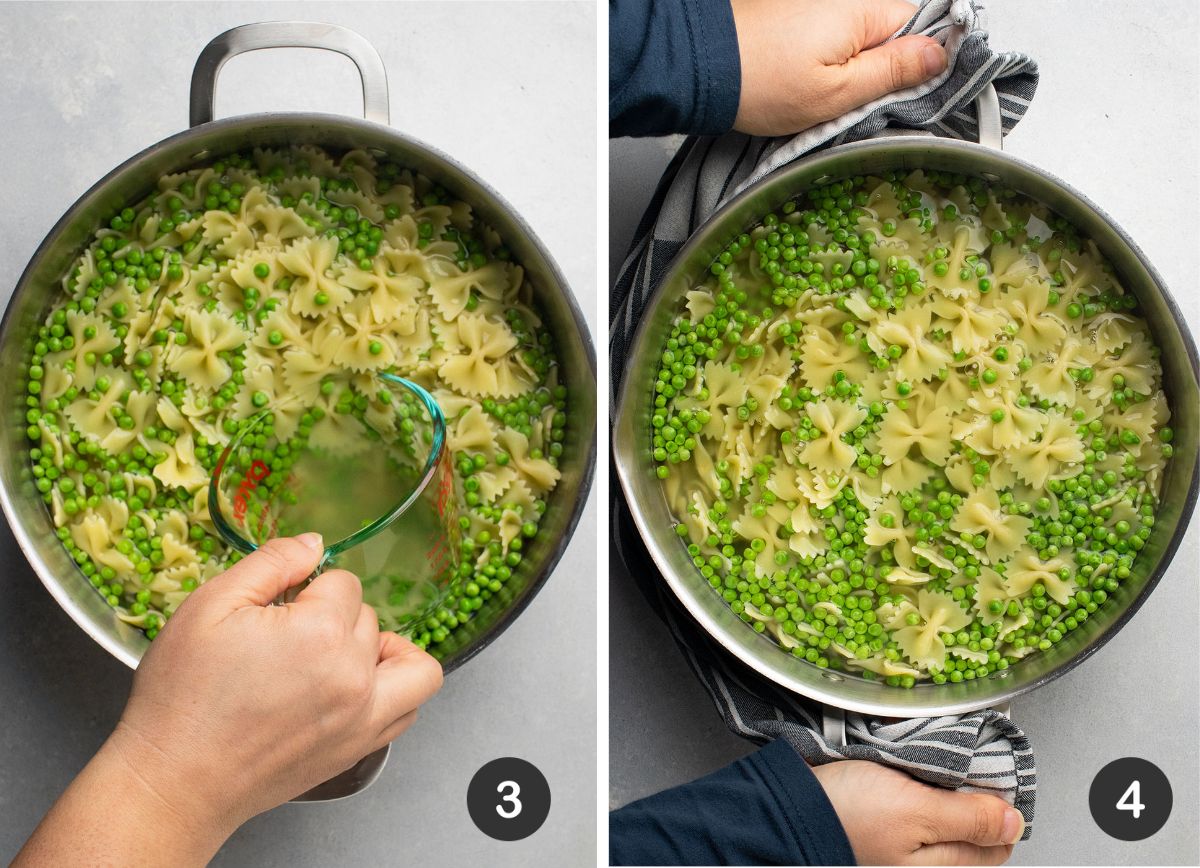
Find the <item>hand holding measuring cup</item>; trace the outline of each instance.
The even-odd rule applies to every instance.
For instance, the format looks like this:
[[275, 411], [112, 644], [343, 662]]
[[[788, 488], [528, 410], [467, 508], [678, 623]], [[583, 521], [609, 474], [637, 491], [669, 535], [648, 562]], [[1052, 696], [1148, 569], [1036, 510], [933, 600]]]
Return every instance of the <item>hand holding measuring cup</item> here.
[[377, 374], [378, 392], [365, 411], [349, 412], [318, 436], [301, 434], [282, 442], [274, 434], [272, 409], [267, 409], [244, 423], [221, 455], [210, 483], [209, 509], [219, 533], [238, 551], [248, 555], [270, 538], [308, 532], [320, 533], [326, 545], [315, 573], [335, 566], [356, 574], [362, 582], [364, 601], [376, 610], [380, 628], [408, 634], [434, 613], [453, 587], [457, 576], [458, 528], [444, 418], [435, 400], [419, 385], [392, 374]]
[[363, 604], [359, 583], [352, 574], [334, 568], [314, 578], [285, 609], [269, 605], [277, 596], [311, 576], [325, 549], [313, 535], [271, 540], [247, 558], [202, 585], [183, 602], [147, 652], [135, 674], [131, 695], [116, 729], [40, 825], [13, 864], [24, 866], [71, 864], [205, 864], [238, 826], [257, 814], [311, 789], [402, 734], [442, 683], [441, 667], [432, 657], [401, 636], [378, 630], [373, 610]]

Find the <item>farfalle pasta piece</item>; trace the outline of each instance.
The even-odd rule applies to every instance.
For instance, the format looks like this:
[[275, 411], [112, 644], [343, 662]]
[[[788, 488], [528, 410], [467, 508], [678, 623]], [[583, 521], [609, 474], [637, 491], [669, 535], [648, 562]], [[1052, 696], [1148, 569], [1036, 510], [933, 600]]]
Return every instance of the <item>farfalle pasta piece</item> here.
[[770, 576], [779, 566], [775, 556], [786, 548], [786, 541], [780, 538], [779, 534], [788, 512], [784, 507], [782, 510], [770, 509], [762, 516], [756, 516], [749, 509], [732, 523], [732, 529], [750, 545], [756, 540], [762, 541], [763, 547], [758, 551], [754, 560], [757, 576]]
[[125, 401], [123, 422], [100, 438], [100, 446], [106, 451], [113, 454], [119, 453], [136, 440], [145, 441], [144, 433], [147, 427], [153, 423], [157, 414], [156, 409], [157, 401], [154, 394], [147, 392], [131, 391]]
[[245, 222], [259, 234], [260, 245], [282, 246], [297, 238], [314, 236], [315, 230], [297, 212], [294, 208], [285, 208], [268, 202], [246, 209]]
[[957, 571], [956, 565], [942, 553], [933, 548], [930, 543], [913, 546], [913, 554], [919, 559], [923, 559], [924, 563], [918, 559], [918, 565], [924, 566], [931, 570], [935, 568], [949, 572]]
[[1018, 247], [1008, 244], [998, 244], [992, 246], [988, 252], [987, 257], [991, 265], [992, 273], [991, 279], [994, 289], [1016, 288], [1023, 285], [1032, 278], [1038, 277], [1040, 272], [1036, 257], [1021, 251]]
[[396, 360], [396, 351], [390, 334], [386, 326], [374, 319], [369, 297], [363, 296], [343, 308], [340, 315], [345, 328], [345, 335], [332, 357], [335, 364], [356, 372], [379, 371], [393, 366]]
[[744, 403], [748, 393], [748, 387], [738, 371], [734, 370], [732, 365], [714, 361], [706, 361], [702, 368], [702, 385], [707, 394], [703, 394], [697, 401], [697, 407], [707, 412], [710, 418], [701, 433], [711, 438], [721, 437], [724, 429], [724, 413], [726, 409], [739, 406]]
[[187, 310], [184, 320], [188, 343], [175, 349], [168, 358], [167, 366], [195, 388], [213, 390], [224, 384], [232, 374], [232, 366], [220, 355], [240, 347], [246, 341], [247, 335], [232, 319], [215, 312]]
[[887, 466], [882, 470], [883, 489], [884, 493], [901, 493], [915, 490], [922, 486], [932, 478], [935, 472], [934, 468], [925, 462], [906, 456]]
[[251, 344], [265, 354], [285, 353], [290, 350], [307, 348], [309, 344], [309, 334], [306, 330], [306, 321], [294, 315], [285, 306], [278, 306], [264, 318], [251, 339]]
[[754, 418], [763, 420], [774, 427], [780, 429], [793, 427], [794, 420], [777, 406], [776, 402], [788, 380], [787, 375], [768, 372], [763, 372], [748, 378], [747, 395], [756, 401], [758, 407], [750, 414]]
[[1018, 395], [1010, 391], [996, 395], [970, 399], [968, 404], [980, 414], [977, 418], [975, 428], [964, 439], [975, 449], [986, 454], [992, 454], [1023, 445], [1040, 433], [1046, 424], [1046, 415], [1029, 406], [1022, 406]]
[[478, 492], [481, 500], [485, 503], [494, 503], [518, 477], [517, 471], [510, 467], [498, 467], [491, 469], [487, 469], [475, 472], [472, 477], [478, 481]]
[[814, 390], [823, 390], [832, 382], [837, 372], [841, 371], [853, 382], [860, 380], [870, 368], [868, 357], [855, 345], [849, 345], [822, 326], [812, 325], [804, 329], [801, 339], [802, 352], [799, 367], [805, 383]]
[[447, 273], [435, 274], [431, 279], [429, 293], [439, 313], [447, 320], [454, 321], [466, 310], [473, 290], [482, 298], [498, 302], [509, 297], [510, 291], [519, 286], [523, 278], [521, 270], [517, 267], [494, 261], [481, 268], [462, 271], [453, 266]]
[[900, 566], [889, 569], [884, 579], [888, 584], [911, 587], [925, 584], [932, 580], [933, 576], [917, 569]]
[[905, 676], [916, 677], [921, 675], [920, 671], [897, 661], [893, 661], [881, 654], [877, 654], [864, 658], [852, 657], [846, 661], [848, 666], [872, 672], [878, 675], [886, 677], [899, 676]]
[[507, 356], [517, 345], [517, 340], [505, 324], [477, 314], [464, 314], [456, 320], [458, 336], [464, 345], [464, 352], [447, 359], [438, 370], [438, 375], [451, 387], [465, 394], [505, 398], [510, 397], [527, 389], [528, 385], [514, 369], [515, 363]]
[[967, 300], [957, 301], [947, 298], [938, 298], [931, 303], [932, 312], [943, 321], [942, 326], [949, 330], [952, 349], [956, 352], [974, 353], [994, 341], [1008, 320], [1002, 311], [986, 308]]
[[1004, 511], [995, 490], [983, 489], [970, 494], [950, 521], [950, 527], [956, 531], [975, 535], [986, 534], [987, 538], [986, 546], [980, 554], [991, 564], [998, 563], [1012, 556], [1021, 546], [1032, 525], [1031, 519], [1017, 514], [1010, 514]]
[[922, 589], [918, 594], [916, 607], [921, 622], [914, 626], [906, 626], [896, 630], [893, 636], [903, 655], [912, 663], [926, 669], [944, 664], [946, 648], [940, 634], [954, 632], [971, 624], [971, 617], [947, 594]]
[[[985, 566], [980, 569], [973, 601], [973, 608], [980, 620], [987, 625], [995, 625], [1004, 619], [1004, 613], [1011, 595], [1008, 587], [1003, 576], [989, 567]], [[992, 612], [992, 605], [995, 601], [1003, 604], [999, 612]]]
[[1043, 488], [1049, 479], [1071, 472], [1084, 458], [1084, 447], [1073, 423], [1059, 412], [1046, 413], [1046, 423], [1039, 437], [1005, 452], [1005, 459], [1016, 475], [1029, 485], [1039, 489]]
[[296, 433], [302, 415], [309, 405], [300, 396], [288, 388], [283, 370], [275, 364], [261, 364], [244, 371], [244, 382], [238, 391], [235, 401], [235, 411], [238, 417], [246, 419], [265, 409], [271, 411], [273, 418], [272, 423], [276, 436], [282, 440], [288, 440]]
[[842, 436], [857, 427], [866, 417], [866, 410], [846, 401], [823, 399], [807, 405], [807, 413], [819, 435], [816, 439], [810, 440], [800, 453], [799, 460], [818, 472], [831, 474], [846, 470], [853, 465], [857, 456], [856, 450], [842, 440]]
[[1076, 382], [1071, 372], [1089, 366], [1090, 357], [1085, 353], [1084, 345], [1075, 337], [1068, 337], [1057, 350], [1046, 353], [1023, 377], [1033, 395], [1056, 404], [1073, 406], [1077, 392]]
[[98, 315], [72, 311], [66, 314], [66, 328], [74, 342], [74, 347], [59, 354], [51, 354], [47, 361], [52, 365], [60, 365], [69, 360], [74, 366], [73, 380], [75, 384], [84, 389], [91, 389], [97, 377], [97, 359], [120, 346], [120, 341], [107, 321]]
[[1165, 396], [1161, 391], [1157, 391], [1145, 400], [1126, 406], [1123, 410], [1116, 408], [1111, 419], [1106, 414], [1105, 421], [1109, 430], [1122, 432], [1129, 431], [1137, 435], [1137, 441], [1132, 443], [1127, 440], [1123, 441], [1125, 446], [1136, 456], [1140, 456], [1144, 446], [1151, 441], [1155, 432], [1162, 429], [1170, 419], [1170, 412]]
[[701, 321], [715, 309], [716, 304], [712, 293], [702, 289], [693, 289], [684, 294], [687, 299], [686, 307], [689, 313], [690, 323], [695, 324]]
[[178, 437], [167, 452], [166, 460], [156, 464], [153, 471], [156, 478], [167, 488], [183, 488], [192, 493], [208, 485], [209, 473], [199, 462], [195, 456], [193, 439], [191, 433], [184, 433]]
[[871, 189], [867, 196], [865, 207], [871, 211], [875, 217], [877, 222], [881, 223], [886, 220], [894, 221], [902, 216], [902, 207], [892, 182], [875, 179], [867, 179]]
[[1129, 315], [1115, 312], [1104, 312], [1099, 314], [1090, 321], [1089, 336], [1097, 354], [1110, 354], [1119, 350], [1132, 340], [1134, 335], [1141, 331], [1135, 318]]
[[906, 381], [919, 382], [928, 381], [941, 370], [947, 368], [953, 360], [951, 354], [928, 337], [931, 324], [931, 309], [926, 306], [907, 306], [893, 315], [879, 320], [868, 334], [867, 339], [876, 355], [886, 356], [891, 345], [901, 348], [902, 354], [895, 364], [898, 374]]
[[1072, 251], [1064, 248], [1058, 264], [1058, 273], [1063, 279], [1057, 289], [1064, 304], [1076, 301], [1082, 302], [1088, 298], [1100, 295], [1112, 288], [1113, 282], [1111, 277], [1100, 265], [1101, 258], [1093, 243], [1089, 242], [1090, 250]]
[[521, 478], [534, 492], [543, 493], [554, 488], [561, 476], [560, 471], [544, 458], [535, 458], [531, 456], [527, 437], [518, 431], [511, 429], [505, 429], [496, 436], [500, 447], [509, 454], [511, 464], [519, 473]]
[[373, 223], [378, 224], [384, 222], [385, 214], [383, 206], [372, 197], [359, 190], [332, 190], [327, 193], [326, 198], [338, 205], [353, 207], [357, 213], [368, 219]]
[[351, 299], [353, 292], [331, 276], [330, 270], [337, 254], [338, 243], [336, 238], [304, 238], [295, 241], [277, 255], [278, 264], [293, 278], [290, 293], [289, 306], [292, 312], [300, 316], [316, 317], [337, 311]]
[[[120, 398], [132, 388], [132, 381], [127, 374], [112, 368], [100, 368], [97, 372], [99, 381], [108, 383], [104, 390], [96, 389], [100, 394], [94, 399], [87, 394], [81, 395], [63, 409], [64, 414], [74, 428], [84, 437], [98, 443], [119, 428], [114, 410], [120, 410]], [[55, 459], [61, 463], [61, 445], [58, 445]]]
[[120, 552], [116, 547], [116, 531], [103, 516], [90, 510], [71, 526], [71, 536], [75, 544], [86, 553], [93, 562], [103, 567], [107, 567], [127, 575], [133, 572], [134, 566], [128, 557]]
[[912, 550], [913, 540], [912, 531], [905, 524], [905, 513], [896, 495], [887, 495], [879, 507], [870, 514], [864, 526], [864, 541], [870, 546], [882, 548], [890, 545], [894, 560], [901, 567], [912, 570], [916, 568], [916, 561]]
[[1094, 363], [1094, 378], [1083, 387], [1089, 397], [1096, 399], [1109, 394], [1116, 388], [1113, 381], [1115, 376], [1122, 376], [1126, 387], [1139, 394], [1149, 394], [1157, 388], [1160, 368], [1153, 354], [1151, 342], [1143, 332], [1137, 332], [1117, 353], [1099, 356]]
[[[986, 235], [979, 219], [961, 215], [956, 221], [940, 223], [937, 228], [937, 235], [947, 253], [946, 257], [937, 261], [933, 267], [927, 269], [925, 278], [928, 285], [937, 289], [945, 296], [951, 298], [963, 298], [968, 297], [975, 282], [974, 269], [966, 262], [968, 255], [981, 253], [986, 245]], [[971, 276], [965, 279], [960, 275], [963, 270], [969, 271]]]
[[426, 283], [422, 276], [407, 270], [407, 263], [399, 262], [406, 255], [395, 252], [385, 252], [384, 256], [375, 260], [371, 271], [364, 271], [355, 266], [344, 269], [339, 275], [339, 282], [357, 292], [368, 292], [372, 317], [378, 322], [402, 320], [397, 329], [410, 335], [414, 326], [414, 319], [419, 306], [419, 297]]
[[887, 464], [893, 464], [902, 457], [908, 455], [915, 446], [927, 460], [943, 465], [953, 446], [950, 437], [951, 423], [949, 412], [944, 407], [934, 407], [923, 414], [894, 407], [886, 413], [878, 431], [880, 449]]
[[414, 317], [412, 333], [400, 334], [395, 331], [391, 332], [396, 355], [396, 364], [400, 367], [414, 369], [423, 362], [428, 362], [434, 372], [451, 355], [443, 350], [443, 357], [439, 359], [434, 357], [438, 349], [435, 345], [435, 338], [431, 323], [431, 316], [426, 309], [420, 308]]
[[871, 255], [878, 259], [885, 259], [889, 256], [907, 257], [911, 263], [915, 263], [920, 251], [927, 240], [921, 220], [915, 216], [892, 221], [886, 220], [881, 222], [879, 230], [870, 248]]
[[414, 215], [405, 214], [385, 226], [382, 232], [387, 245], [394, 250], [412, 252], [421, 256], [430, 277], [434, 273], [450, 274], [456, 271], [455, 258], [458, 246], [450, 240], [431, 240], [423, 236]]
[[448, 431], [448, 445], [452, 452], [482, 453], [490, 457], [495, 454], [495, 432], [494, 427], [482, 409], [478, 404], [473, 404], [453, 422]]
[[1034, 584], [1041, 583], [1049, 596], [1061, 605], [1065, 605], [1074, 594], [1077, 586], [1072, 576], [1063, 579], [1061, 572], [1069, 572], [1066, 562], [1057, 557], [1044, 562], [1030, 546], [1024, 546], [1015, 553], [1006, 572], [1006, 580], [1011, 595], [1018, 598], [1031, 590]]
[[1007, 293], [1001, 303], [1019, 328], [1014, 338], [1023, 344], [1030, 354], [1044, 353], [1061, 345], [1068, 331], [1060, 317], [1048, 312], [1049, 286], [1041, 281], [1030, 279]]
[[253, 231], [240, 217], [221, 210], [212, 210], [204, 213], [202, 220], [202, 241], [217, 254], [226, 257], [234, 257], [252, 248], [256, 240]]
[[293, 146], [291, 158], [294, 162], [294, 168], [300, 174], [316, 175], [322, 177], [336, 177], [339, 168], [325, 151], [315, 146], [305, 144]]
[[325, 450], [332, 455], [351, 457], [371, 448], [371, 443], [362, 435], [363, 427], [352, 413], [337, 412], [336, 399], [331, 400], [323, 395], [316, 405], [322, 411], [321, 418], [314, 423], [309, 439], [309, 445]]
[[500, 539], [503, 553], [507, 555], [511, 542], [520, 535], [523, 524], [523, 517], [515, 511], [506, 509], [502, 511], [500, 520], [498, 524], [498, 535]]

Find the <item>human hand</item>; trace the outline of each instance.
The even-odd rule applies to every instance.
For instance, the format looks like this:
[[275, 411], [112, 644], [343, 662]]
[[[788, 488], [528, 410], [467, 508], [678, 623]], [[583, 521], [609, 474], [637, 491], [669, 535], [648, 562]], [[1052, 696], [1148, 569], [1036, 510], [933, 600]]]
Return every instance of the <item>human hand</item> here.
[[321, 541], [316, 535], [274, 540], [193, 592], [156, 639], [137, 670], [130, 698], [112, 740], [141, 765], [152, 755], [155, 773], [174, 785], [162, 788], [163, 801], [176, 801], [193, 816], [219, 806], [225, 822], [234, 826], [323, 782], [394, 739], [414, 721], [417, 708], [437, 691], [443, 681], [440, 664], [405, 638], [379, 630], [376, 613], [362, 601], [361, 583], [353, 574], [337, 569], [320, 574], [287, 606], [268, 606], [273, 599], [311, 575], [322, 553]]
[[915, 7], [904, 0], [732, 0], [742, 71], [741, 97], [735, 123], [736, 130], [756, 135], [789, 135], [836, 117], [894, 91], [915, 86], [941, 73], [947, 66], [946, 52], [934, 38], [910, 34], [885, 43], [915, 12]]
[[344, 570], [321, 573], [286, 606], [267, 605], [311, 574], [323, 553], [319, 536], [309, 535], [273, 540], [191, 594], [160, 632], [136, 671], [131, 695], [115, 731], [43, 821], [14, 864], [21, 866], [78, 864], [173, 865], [204, 864], [242, 822], [325, 781], [398, 736], [414, 722], [418, 708], [442, 686], [442, 670], [437, 661], [403, 637], [379, 630], [375, 612], [363, 602], [360, 580]]
[[897, 770], [867, 761], [838, 761], [812, 767], [845, 830], [859, 865], [998, 865], [1006, 862], [1025, 825], [1020, 813], [997, 796], [955, 792], [926, 785]]

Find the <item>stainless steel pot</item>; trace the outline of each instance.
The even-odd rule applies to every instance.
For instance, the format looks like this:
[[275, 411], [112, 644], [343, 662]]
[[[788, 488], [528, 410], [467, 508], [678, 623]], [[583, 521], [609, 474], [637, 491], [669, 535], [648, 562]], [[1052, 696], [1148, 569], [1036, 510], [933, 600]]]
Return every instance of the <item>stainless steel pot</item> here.
[[[1122, 228], [1082, 194], [1051, 174], [1001, 151], [999, 107], [990, 85], [977, 102], [981, 144], [919, 135], [893, 135], [835, 147], [797, 161], [760, 180], [735, 197], [708, 219], [678, 254], [640, 319], [620, 391], [612, 438], [617, 474], [636, 524], [658, 569], [686, 609], [715, 640], [749, 667], [787, 689], [824, 703], [826, 707], [886, 717], [921, 717], [962, 713], [990, 706], [1006, 706], [1011, 699], [1061, 675], [1094, 653], [1132, 616], [1162, 576], [1180, 542], [1196, 501], [1198, 478], [1196, 421], [1200, 404], [1196, 347], [1179, 311], [1158, 274]], [[651, 458], [651, 419], [658, 356], [680, 307], [682, 294], [731, 240], [756, 225], [763, 216], [808, 187], [851, 176], [914, 169], [938, 170], [979, 176], [1008, 186], [1045, 204], [1090, 236], [1115, 268], [1126, 290], [1134, 293], [1162, 351], [1164, 385], [1176, 420], [1176, 450], [1164, 478], [1161, 505], [1153, 534], [1136, 560], [1134, 573], [1100, 610], [1053, 648], [985, 679], [900, 689], [822, 669], [781, 652], [772, 641], [747, 628], [693, 566], [677, 534]], [[840, 731], [836, 713], [826, 723], [830, 735]]]
[[[31, 259], [14, 291], [0, 327], [0, 363], [5, 373], [0, 389], [0, 405], [7, 408], [9, 422], [0, 434], [0, 504], [19, 544], [43, 584], [75, 622], [119, 660], [134, 668], [149, 644], [143, 633], [121, 622], [90, 585], [63, 548], [33, 482], [24, 433], [24, 373], [37, 330], [45, 316], [60, 280], [91, 235], [125, 202], [139, 200], [154, 189], [159, 176], [212, 161], [227, 153], [251, 148], [312, 144], [335, 151], [364, 148], [426, 175], [475, 208], [477, 214], [502, 236], [534, 287], [537, 304], [555, 338], [564, 381], [569, 390], [569, 425], [559, 468], [563, 476], [550, 497], [541, 532], [531, 542], [514, 577], [476, 613], [475, 618], [438, 649], [446, 672], [454, 670], [489, 644], [521, 613], [551, 574], [579, 520], [592, 479], [595, 460], [595, 353], [585, 322], [569, 287], [546, 249], [516, 212], [483, 181], [446, 155], [389, 127], [387, 77], [380, 57], [366, 40], [349, 30], [332, 25], [296, 22], [269, 22], [238, 27], [214, 39], [199, 56], [191, 84], [191, 128], [153, 145], [120, 165], [88, 190], [56, 224]], [[267, 113], [212, 120], [215, 81], [223, 62], [240, 53], [271, 47], [308, 47], [335, 51], [353, 59], [362, 77], [365, 120], [317, 113]]]

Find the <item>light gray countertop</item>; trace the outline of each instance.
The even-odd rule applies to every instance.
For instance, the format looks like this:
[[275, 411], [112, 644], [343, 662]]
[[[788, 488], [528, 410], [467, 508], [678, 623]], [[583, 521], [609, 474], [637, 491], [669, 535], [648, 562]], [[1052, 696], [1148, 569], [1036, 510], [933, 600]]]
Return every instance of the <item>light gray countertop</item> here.
[[[1199, 856], [1197, 733], [1200, 698], [1195, 638], [1200, 630], [1200, 525], [1194, 520], [1173, 563], [1152, 596], [1119, 635], [1079, 668], [1013, 703], [1013, 717], [1031, 737], [1038, 759], [1037, 817], [1034, 839], [1015, 848], [1014, 864], [1198, 864]], [[1039, 61], [1042, 77], [1032, 108], [1005, 143], [1006, 150], [1064, 178], [1121, 223], [1159, 268], [1194, 331], [1200, 328], [1200, 302], [1194, 267], [1200, 239], [1193, 216], [1199, 196], [1196, 96], [1200, 81], [1196, 51], [1200, 38], [1192, 3], [1176, 0], [1132, 8], [1114, 0], [1090, 3], [1007, 0], [989, 4], [993, 47], [1026, 51]], [[731, 735], [613, 551], [610, 587], [610, 804], [611, 808], [706, 773], [754, 749], [750, 743]], [[1168, 774], [1174, 791], [1174, 810], [1165, 828], [1143, 843], [1125, 843], [1108, 837], [1092, 822], [1087, 805], [1088, 788], [1095, 773], [1110, 760], [1132, 755], [1152, 760]], [[679, 139], [614, 141], [610, 153], [610, 267], [618, 267], [654, 186]]]
[[[256, 20], [309, 19], [345, 24], [368, 37], [381, 53], [390, 73], [392, 125], [450, 154], [482, 176], [523, 215], [558, 261], [596, 333], [595, 12], [588, 3], [290, 4], [286, 3], [0, 4], [0, 161], [5, 167], [5, 206], [0, 223], [0, 285], [3, 302], [45, 233], [79, 195], [120, 161], [186, 126], [189, 77], [196, 56], [209, 39], [231, 26]], [[288, 805], [258, 818], [238, 832], [216, 858], [217, 864], [262, 866], [417, 864], [521, 866], [548, 860], [563, 866], [593, 865], [596, 851], [596, 713], [594, 579], [596, 510], [594, 496], [559, 567], [538, 597], [505, 634], [447, 681], [413, 729], [398, 741], [380, 781], [359, 797], [331, 805]], [[37, 581], [4, 525], [0, 540], [0, 864], [10, 860], [39, 819], [110, 731], [129, 689], [130, 675], [69, 620]], [[291, 49], [236, 58], [220, 76], [218, 116], [252, 111], [299, 110], [359, 113], [360, 89], [352, 64], [335, 54]], [[543, 828], [525, 841], [504, 844], [474, 828], [466, 813], [467, 782], [486, 761], [503, 756], [524, 757], [544, 771], [553, 792], [552, 810]]]

